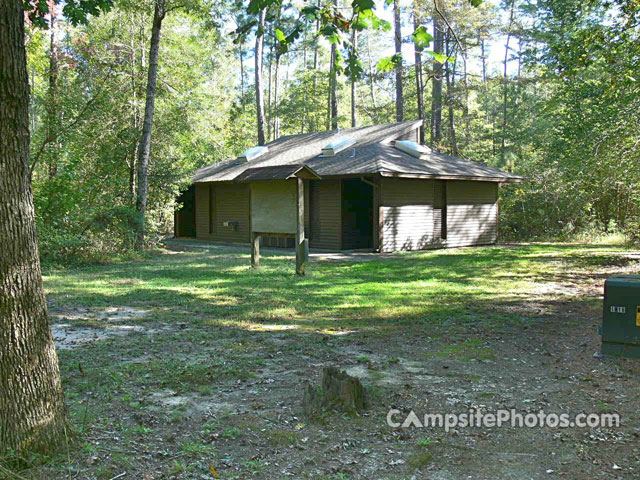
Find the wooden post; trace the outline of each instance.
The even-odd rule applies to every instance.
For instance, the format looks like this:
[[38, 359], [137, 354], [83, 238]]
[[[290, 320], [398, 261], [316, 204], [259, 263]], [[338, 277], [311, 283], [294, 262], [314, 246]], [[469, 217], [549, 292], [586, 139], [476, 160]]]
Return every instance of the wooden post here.
[[251, 242], [252, 246], [251, 257], [251, 262], [252, 268], [258, 268], [260, 265], [260, 243], [261, 235], [255, 232], [251, 232]]
[[306, 263], [304, 241], [304, 179], [297, 177], [297, 218], [296, 241], [296, 275], [305, 275]]
[[383, 207], [378, 203], [378, 245], [379, 243], [378, 253], [382, 253], [384, 249], [384, 235], [383, 237], [384, 229], [384, 220]]

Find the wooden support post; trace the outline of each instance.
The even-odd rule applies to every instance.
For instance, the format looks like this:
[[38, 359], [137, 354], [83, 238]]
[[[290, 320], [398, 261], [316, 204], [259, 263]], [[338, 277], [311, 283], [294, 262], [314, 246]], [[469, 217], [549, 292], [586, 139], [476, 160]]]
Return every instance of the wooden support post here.
[[305, 248], [304, 241], [305, 236], [304, 233], [304, 183], [303, 179], [298, 177], [297, 180], [297, 217], [296, 240], [296, 275], [304, 275], [306, 268]]
[[260, 265], [260, 243], [261, 235], [255, 232], [251, 232], [251, 243], [252, 247], [251, 256], [251, 264], [252, 268], [258, 268]]
[[384, 217], [383, 208], [379, 203], [378, 208], [378, 243], [379, 247], [378, 248], [378, 252], [381, 253], [384, 251]]

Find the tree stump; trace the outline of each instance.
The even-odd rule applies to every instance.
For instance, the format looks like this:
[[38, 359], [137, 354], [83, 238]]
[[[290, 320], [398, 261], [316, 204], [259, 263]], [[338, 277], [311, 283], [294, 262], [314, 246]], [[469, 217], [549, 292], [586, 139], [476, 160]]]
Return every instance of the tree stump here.
[[351, 376], [335, 367], [325, 367], [323, 370], [322, 383], [320, 387], [314, 387], [307, 382], [304, 389], [303, 406], [306, 415], [312, 417], [319, 416], [329, 410], [341, 410], [351, 414], [359, 414], [368, 408], [368, 403], [366, 391], [359, 379]]

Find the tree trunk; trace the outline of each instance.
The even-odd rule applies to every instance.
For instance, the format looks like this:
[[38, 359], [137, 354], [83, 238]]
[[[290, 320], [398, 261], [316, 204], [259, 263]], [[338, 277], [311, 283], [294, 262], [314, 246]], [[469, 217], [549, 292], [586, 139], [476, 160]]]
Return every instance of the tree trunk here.
[[[351, 78], [351, 127], [356, 127], [357, 121], [356, 101], [357, 95], [356, 87], [357, 87], [355, 78]], [[357, 44], [358, 38], [357, 31], [354, 27], [352, 34], [352, 52], [357, 52]]]
[[[437, 149], [442, 139], [442, 64], [434, 59], [433, 64], [432, 110], [431, 129], [431, 137], [430, 141], [432, 148]], [[436, 12], [433, 17], [434, 31], [434, 53], [443, 54], [443, 29], [441, 24], [441, 20]]]
[[481, 50], [482, 72], [482, 82], [485, 87], [487, 82], [486, 69], [486, 59], [485, 44], [485, 40], [483, 37], [480, 42]]
[[[458, 150], [455, 126], [454, 103], [455, 73], [456, 62], [454, 60], [453, 67], [453, 72], [449, 61], [445, 65], [445, 73], [447, 92], [447, 102], [448, 112], [449, 128], [452, 153], [454, 156], [458, 156]], [[447, 57], [451, 56], [450, 45], [450, 37], [447, 35], [446, 46], [446, 53]]]
[[373, 112], [373, 117], [375, 124], [379, 123], [378, 113], [377, 102], [375, 91], [375, 86], [374, 71], [371, 52], [370, 46], [370, 42], [369, 33], [367, 33], [366, 41], [367, 41], [368, 66], [369, 68], [369, 83]]
[[[468, 79], [467, 58], [466, 53], [463, 57], [463, 71], [464, 93], [464, 108], [463, 112], [464, 124], [465, 127], [464, 132], [464, 147], [466, 148], [470, 143], [470, 123], [469, 100], [469, 88]], [[464, 46], [466, 52], [467, 47], [466, 43], [463, 43], [463, 48]]]
[[255, 86], [256, 92], [257, 122], [258, 145], [265, 145], [265, 122], [263, 80], [262, 72], [263, 60], [264, 32], [266, 13], [266, 8], [259, 11], [258, 25], [256, 34], [255, 53]]
[[[135, 14], [132, 12], [131, 17], [132, 32], [131, 30], [131, 56], [130, 60], [131, 70], [131, 79], [132, 111], [133, 131], [137, 133], [139, 126], [140, 118], [138, 104], [138, 86], [136, 81], [137, 77], [137, 68], [136, 66], [137, 54], [135, 38]], [[139, 145], [139, 138], [137, 138], [130, 153], [131, 157], [128, 163], [129, 175], [129, 189], [130, 203], [131, 207], [135, 207], [136, 197], [136, 180], [137, 158], [137, 153]], [[141, 62], [144, 60], [141, 57]]]
[[273, 56], [273, 44], [269, 48], [269, 52], [267, 56], [268, 62], [268, 76], [267, 91], [266, 114], [266, 126], [267, 128], [266, 137], [268, 140], [272, 140], [272, 122], [273, 118], [272, 105], [272, 94], [273, 64], [272, 60]]
[[275, 84], [274, 88], [273, 123], [273, 140], [278, 139], [280, 135], [279, 104], [279, 79], [280, 59], [280, 55], [276, 54], [276, 59], [274, 75], [274, 80]]
[[29, 120], [28, 116], [29, 88], [26, 59], [23, 1], [19, 0], [3, 0], [0, 4], [0, 109], [0, 219], [0, 413], [0, 457], [13, 452], [50, 451], [61, 444], [65, 436], [67, 419], [57, 357], [49, 323], [40, 269], [30, 177], [29, 150]]
[[57, 166], [59, 152], [57, 147], [58, 121], [58, 76], [59, 72], [58, 61], [58, 49], [56, 39], [56, 22], [55, 3], [50, 1], [50, 23], [49, 27], [50, 32], [49, 72], [48, 75], [48, 93], [47, 116], [47, 139], [51, 143], [48, 158], [48, 172], [49, 178], [54, 178], [57, 176], [58, 164]]
[[336, 68], [337, 48], [335, 42], [331, 46], [330, 68], [329, 77], [329, 86], [328, 109], [328, 130], [334, 130], [338, 128], [338, 117], [336, 92], [337, 88], [337, 79]]
[[[308, 101], [307, 99], [308, 89], [304, 87], [303, 92], [302, 114], [300, 134], [303, 134], [305, 131], [305, 127], [307, 119], [307, 105]], [[303, 48], [303, 71], [306, 73], [308, 70], [307, 55], [307, 49], [305, 45]]]
[[504, 68], [503, 73], [503, 80], [504, 84], [503, 93], [503, 120], [501, 136], [501, 157], [504, 159], [506, 152], [506, 133], [507, 125], [508, 103], [508, 78], [507, 73], [509, 46], [511, 34], [512, 23], [513, 25], [515, 0], [511, 0], [509, 21], [505, 47], [505, 55], [503, 64]]
[[[416, 94], [417, 102], [417, 115], [419, 120], [424, 120], [424, 94], [423, 87], [424, 89], [422, 70], [422, 53], [417, 46], [414, 47], [415, 65], [416, 88], [417, 96]], [[414, 31], [420, 26], [420, 20], [418, 16], [418, 6], [416, 2], [414, 10]], [[424, 131], [424, 125], [419, 128], [419, 143], [423, 145], [425, 140]]]
[[146, 93], [145, 110], [142, 133], [138, 151], [138, 179], [136, 208], [140, 218], [136, 241], [136, 249], [141, 250], [144, 243], [145, 222], [148, 188], [148, 171], [150, 152], [156, 89], [161, 25], [166, 12], [166, 0], [155, 0], [154, 14], [149, 54], [149, 66]]
[[[395, 90], [396, 96], [395, 100], [396, 112], [396, 121], [400, 122], [404, 120], [403, 103], [403, 63], [401, 59], [395, 66]], [[394, 31], [395, 53], [401, 57], [402, 53], [402, 43], [401, 20], [399, 0], [394, 0], [393, 4], [394, 22]]]
[[246, 108], [244, 95], [245, 89], [245, 84], [244, 61], [244, 52], [241, 44], [239, 51], [240, 64], [241, 78], [241, 105], [244, 114], [246, 112]]
[[[318, 84], [318, 58], [319, 41], [318, 37], [320, 26], [320, 22], [319, 18], [316, 22], [313, 57], [313, 90], [314, 94], [317, 90]], [[317, 131], [317, 113], [315, 106], [315, 102], [313, 102], [314, 107], [312, 111], [309, 112], [309, 132], [313, 132]], [[321, 5], [321, 0], [317, 0], [317, 6], [320, 7]]]

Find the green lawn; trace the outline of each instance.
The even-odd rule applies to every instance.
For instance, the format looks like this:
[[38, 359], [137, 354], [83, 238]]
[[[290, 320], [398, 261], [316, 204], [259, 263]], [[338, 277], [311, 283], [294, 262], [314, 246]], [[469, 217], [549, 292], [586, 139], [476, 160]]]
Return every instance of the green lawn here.
[[[185, 252], [163, 252], [142, 261], [45, 272], [44, 278], [53, 325], [67, 324], [70, 332], [102, 332], [124, 324], [141, 331], [101, 337], [58, 352], [77, 443], [71, 452], [26, 471], [36, 478], [55, 478], [71, 467], [81, 478], [109, 479], [125, 471], [137, 479], [145, 471], [155, 478], [203, 478], [211, 464], [224, 473], [223, 478], [279, 478], [281, 471], [273, 465], [295, 458], [304, 465], [293, 478], [372, 478], [323, 467], [321, 459], [329, 453], [309, 459], [307, 447], [322, 448], [330, 442], [342, 442], [345, 429], [356, 439], [357, 451], [375, 452], [367, 461], [383, 472], [377, 478], [410, 478], [413, 470], [424, 468], [444, 443], [435, 442], [428, 452], [415, 446], [425, 432], [394, 443], [407, 462], [394, 464], [382, 443], [366, 440], [371, 435], [389, 435], [383, 422], [387, 401], [413, 403], [412, 389], [433, 388], [414, 372], [443, 365], [427, 382], [438, 379], [444, 401], [446, 392], [463, 381], [480, 403], [498, 396], [508, 385], [547, 369], [542, 351], [553, 351], [561, 335], [575, 336], [575, 325], [586, 342], [594, 343], [603, 279], [614, 272], [638, 270], [637, 258], [621, 246], [566, 244], [531, 244], [408, 253], [369, 261], [312, 261], [304, 278], [295, 277], [292, 255], [266, 251], [260, 270], [251, 270], [248, 249], [227, 247]], [[338, 364], [361, 376], [378, 405], [371, 414], [377, 426], [350, 419], [347, 428], [339, 417], [318, 428], [300, 418], [299, 403], [303, 379], [317, 379], [317, 365]], [[513, 360], [531, 348], [534, 333], [541, 359], [523, 371], [514, 370]], [[147, 314], [121, 320], [104, 314], [114, 307], [139, 309]], [[495, 478], [505, 472], [490, 471], [480, 455], [475, 469], [457, 472]], [[593, 361], [592, 352], [580, 352], [580, 360]], [[294, 415], [283, 421], [282, 404]], [[486, 365], [490, 365], [495, 378], [486, 379]], [[541, 436], [535, 449], [547, 445], [548, 439]], [[564, 392], [565, 384], [560, 382], [551, 388]], [[374, 429], [367, 437], [361, 429]]]
[[424, 322], [438, 324], [447, 321], [463, 322], [478, 313], [483, 313], [483, 322], [515, 319], [517, 315], [494, 315], [492, 307], [497, 303], [517, 302], [542, 279], [572, 271], [578, 272], [598, 264], [618, 263], [617, 254], [624, 251], [624, 247], [542, 244], [513, 247], [492, 247], [409, 253], [376, 261], [355, 262], [349, 261], [312, 263], [307, 276], [299, 278], [294, 275], [293, 259], [289, 256], [267, 253], [259, 270], [251, 270], [248, 252], [237, 249], [224, 250], [220, 253], [185, 252], [171, 255], [160, 255], [146, 261], [49, 272], [45, 273], [45, 285], [50, 299], [60, 306], [86, 305], [91, 306], [133, 305], [153, 308], [159, 319], [164, 309], [168, 309], [165, 320], [173, 319], [176, 311], [184, 312], [185, 320], [222, 325], [240, 325], [244, 328], [263, 328], [266, 323], [304, 330], [324, 330], [330, 332], [344, 328], [377, 329], [404, 323]]

